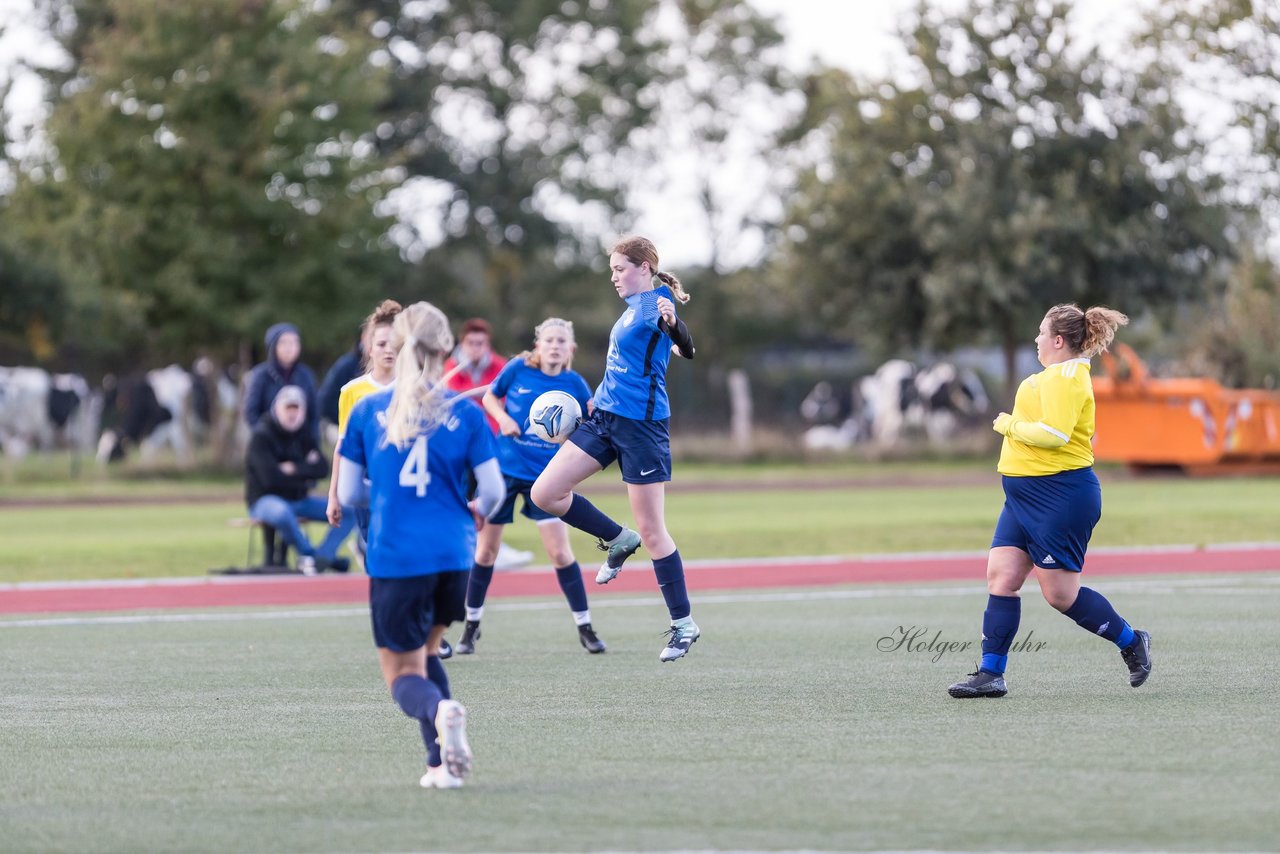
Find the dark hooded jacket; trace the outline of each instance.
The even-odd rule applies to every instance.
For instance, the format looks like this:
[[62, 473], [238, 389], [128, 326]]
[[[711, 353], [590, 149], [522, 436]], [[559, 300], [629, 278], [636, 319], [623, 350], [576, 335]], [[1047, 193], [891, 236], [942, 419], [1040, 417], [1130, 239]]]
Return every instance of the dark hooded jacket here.
[[285, 370], [276, 359], [276, 345], [282, 335], [288, 332], [298, 334], [297, 328], [290, 323], [277, 323], [266, 332], [267, 359], [252, 369], [247, 382], [243, 413], [246, 422], [255, 429], [264, 415], [268, 413], [277, 393], [286, 385], [295, 385], [301, 387], [306, 396], [306, 417], [305, 428], [318, 444], [320, 436], [316, 380], [311, 369], [299, 360], [290, 369]]
[[[305, 424], [296, 431], [288, 432], [269, 411], [259, 421], [251, 436], [246, 457], [245, 497], [250, 508], [262, 495], [276, 495], [288, 501], [296, 501], [305, 497], [316, 481], [327, 476], [329, 472], [328, 463]], [[280, 469], [280, 464], [287, 461], [295, 463], [296, 472], [290, 476]]]

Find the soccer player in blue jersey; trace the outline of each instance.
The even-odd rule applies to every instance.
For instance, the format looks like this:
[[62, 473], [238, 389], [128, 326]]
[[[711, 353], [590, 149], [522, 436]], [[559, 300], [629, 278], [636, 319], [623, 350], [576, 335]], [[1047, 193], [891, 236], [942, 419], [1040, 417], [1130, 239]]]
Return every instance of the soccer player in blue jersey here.
[[[665, 483], [671, 479], [669, 436], [670, 410], [666, 387], [666, 371], [673, 351], [690, 360], [694, 355], [693, 341], [685, 324], [676, 314], [675, 302], [685, 303], [690, 298], [675, 275], [661, 271], [654, 243], [640, 236], [619, 241], [610, 251], [611, 282], [627, 306], [611, 332], [604, 378], [594, 393], [592, 413], [565, 442], [535, 482], [531, 494], [535, 505], [600, 540], [600, 547], [609, 553], [596, 576], [597, 584], [607, 584], [621, 571], [624, 561], [642, 545], [652, 557], [655, 574], [670, 615], [669, 639], [659, 658], [663, 663], [684, 657], [701, 632], [692, 619], [682, 560], [664, 521]], [[615, 522], [574, 490], [577, 485], [616, 460], [619, 464], [638, 532]]]
[[570, 545], [568, 528], [562, 520], [536, 506], [528, 496], [533, 484], [559, 448], [528, 432], [528, 413], [533, 403], [543, 392], [561, 390], [577, 400], [584, 413], [588, 412], [591, 391], [584, 379], [570, 368], [576, 345], [572, 322], [554, 317], [545, 319], [535, 330], [534, 348], [508, 361], [482, 398], [482, 405], [499, 427], [499, 464], [506, 482], [506, 499], [479, 534], [477, 549], [468, 584], [465, 629], [454, 650], [460, 654], [474, 654], [484, 608], [505, 526], [513, 521], [516, 501], [523, 496], [522, 514], [534, 521], [574, 618], [582, 646], [590, 653], [605, 653], [606, 647], [593, 630], [582, 573]]
[[1020, 383], [1012, 413], [999, 413], [992, 427], [1004, 437], [999, 463], [1006, 500], [992, 539], [987, 568], [988, 602], [982, 623], [982, 657], [977, 671], [948, 689], [955, 698], [1003, 697], [1008, 692], [1004, 675], [1008, 654], [1020, 621], [1020, 589], [1033, 570], [1048, 603], [1085, 629], [1114, 643], [1119, 648], [1133, 687], [1142, 686], [1151, 672], [1150, 637], [1146, 631], [1133, 629], [1101, 594], [1080, 584], [1087, 545], [1101, 514], [1101, 489], [1092, 468], [1095, 410], [1089, 359], [1109, 347], [1117, 328], [1129, 320], [1119, 311], [1095, 306], [1085, 311], [1074, 305], [1065, 304], [1052, 307], [1042, 320], [1036, 340], [1038, 359], [1045, 369]]
[[[427, 752], [427, 771], [419, 782], [425, 788], [458, 788], [471, 769], [472, 755], [466, 736], [466, 710], [452, 697], [445, 668], [437, 656], [439, 642], [449, 623], [463, 618], [467, 570], [474, 554], [477, 526], [498, 507], [505, 493], [493, 436], [479, 407], [459, 402], [442, 381], [443, 365], [454, 345], [446, 315], [422, 301], [402, 310], [393, 321], [393, 345], [398, 351], [394, 387], [365, 396], [353, 409], [340, 448], [339, 502], [352, 506], [369, 505], [370, 521], [366, 569], [370, 579], [370, 602], [373, 633], [385, 682], [403, 713], [419, 721]], [[476, 486], [476, 499], [467, 501], [473, 475]]]

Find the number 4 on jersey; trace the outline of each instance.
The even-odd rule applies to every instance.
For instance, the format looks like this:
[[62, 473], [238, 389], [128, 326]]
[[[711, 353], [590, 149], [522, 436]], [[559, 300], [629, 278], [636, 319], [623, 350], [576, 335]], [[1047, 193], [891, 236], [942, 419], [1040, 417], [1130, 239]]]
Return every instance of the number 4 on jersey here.
[[425, 497], [431, 478], [428, 468], [427, 445], [426, 435], [419, 435], [414, 442], [400, 471], [399, 478], [399, 486], [415, 489], [417, 497]]

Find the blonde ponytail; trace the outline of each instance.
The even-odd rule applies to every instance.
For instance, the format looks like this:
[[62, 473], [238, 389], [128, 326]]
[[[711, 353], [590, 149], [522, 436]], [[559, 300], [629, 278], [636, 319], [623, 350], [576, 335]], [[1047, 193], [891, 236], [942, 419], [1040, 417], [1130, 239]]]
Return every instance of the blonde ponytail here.
[[1060, 304], [1051, 308], [1045, 315], [1051, 333], [1062, 336], [1070, 351], [1090, 359], [1110, 346], [1117, 328], [1130, 322], [1128, 317], [1119, 311], [1104, 307], [1093, 307], [1084, 312], [1076, 304]]
[[1091, 357], [1108, 349], [1112, 342], [1118, 327], [1128, 324], [1129, 318], [1119, 311], [1104, 307], [1092, 307], [1084, 312], [1086, 331], [1081, 351], [1084, 356]]
[[417, 302], [405, 308], [397, 314], [392, 324], [393, 346], [398, 348], [394, 391], [386, 415], [386, 441], [401, 450], [409, 446], [420, 433], [432, 431], [448, 418], [449, 404], [442, 379], [444, 363], [454, 346], [454, 340], [447, 317], [437, 307], [425, 302]]
[[659, 281], [668, 286], [679, 303], [686, 303], [690, 300], [690, 296], [684, 289], [682, 284], [674, 274], [659, 271], [655, 274]]

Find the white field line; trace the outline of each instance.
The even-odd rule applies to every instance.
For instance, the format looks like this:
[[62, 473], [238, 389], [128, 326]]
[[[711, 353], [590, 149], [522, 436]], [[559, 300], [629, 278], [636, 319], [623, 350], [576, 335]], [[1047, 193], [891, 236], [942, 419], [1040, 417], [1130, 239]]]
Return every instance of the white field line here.
[[[324, 619], [368, 616], [368, 608], [363, 607], [305, 608], [264, 611], [260, 610], [118, 615], [0, 620], [0, 629], [172, 623], [220, 623], [269, 620]], [[780, 603], [849, 600], [932, 598], [981, 595], [982, 587], [969, 582], [958, 582], [950, 586], [930, 587], [897, 586], [844, 588], [804, 591], [767, 591], [694, 595], [697, 606], [748, 603]], [[1245, 575], [1192, 578], [1159, 578], [1096, 582], [1093, 586], [1104, 591], [1134, 591], [1160, 595], [1177, 595], [1187, 593], [1232, 596], [1280, 593], [1280, 576]], [[549, 600], [519, 601], [497, 601], [486, 606], [487, 611], [543, 611], [564, 609], [564, 602], [557, 598]], [[593, 601], [592, 609], [606, 609], [618, 607], [649, 607], [662, 604], [661, 598], [649, 596], [629, 596]]]
[[[708, 559], [685, 561], [686, 570], [710, 569], [726, 566], [757, 567], [854, 563], [907, 562], [923, 560], [964, 560], [985, 558], [987, 551], [947, 551], [835, 555]], [[9, 591], [51, 589], [56, 590], [145, 587], [181, 587], [211, 585], [246, 585], [276, 583], [283, 579], [296, 579], [299, 584], [310, 581], [302, 576], [286, 575], [208, 575], [162, 578], [0, 583], [0, 592]], [[1245, 542], [1204, 545], [1190, 544], [1093, 548], [1089, 552], [1096, 555], [1151, 554], [1189, 554], [1231, 551], [1280, 550], [1280, 542]], [[498, 571], [503, 574], [530, 573], [548, 573], [554, 570], [548, 565], [534, 565], [517, 569]]]

